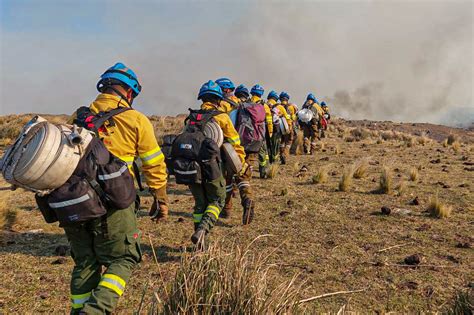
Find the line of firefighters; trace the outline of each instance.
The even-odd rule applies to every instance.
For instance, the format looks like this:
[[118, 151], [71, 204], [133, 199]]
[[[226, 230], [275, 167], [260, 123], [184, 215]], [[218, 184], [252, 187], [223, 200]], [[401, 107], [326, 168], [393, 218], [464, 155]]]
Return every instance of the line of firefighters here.
[[[202, 101], [200, 108], [202, 113], [213, 112], [213, 119], [222, 129], [224, 141], [232, 145], [242, 163], [242, 169], [237, 174], [227, 171], [223, 165], [218, 166], [223, 171], [213, 175], [212, 179], [188, 185], [195, 199], [194, 212], [194, 231], [191, 240], [199, 246], [220, 217], [229, 217], [232, 209], [232, 191], [235, 184], [239, 189], [243, 211], [243, 224], [249, 224], [254, 216], [255, 205], [250, 183], [252, 172], [251, 166], [258, 160], [260, 177], [265, 178], [267, 164], [279, 161], [285, 165], [299, 125], [304, 134], [304, 150], [306, 154], [313, 154], [318, 136], [323, 136], [329, 117], [328, 107], [322, 101], [320, 105], [313, 94], [309, 94], [303, 107], [315, 112], [314, 118], [305, 123], [298, 122], [296, 105], [289, 102], [291, 96], [285, 92], [278, 94], [274, 91], [268, 92], [267, 101], [263, 101], [264, 88], [257, 84], [249, 90], [243, 85], [236, 87], [227, 77], [214, 81], [210, 80], [202, 85], [197, 98]], [[71, 314], [109, 314], [113, 311], [129, 280], [132, 268], [141, 261], [140, 234], [137, 224], [138, 207], [135, 203], [125, 209], [107, 209], [107, 214], [79, 225], [65, 228], [75, 265], [71, 277]], [[125, 111], [113, 117], [113, 123], [108, 123], [99, 130], [99, 136], [110, 153], [125, 161], [131, 170], [133, 160], [139, 158], [142, 162], [142, 172], [154, 200], [148, 215], [158, 223], [168, 218], [167, 174], [164, 154], [157, 142], [151, 121], [143, 114], [135, 109]], [[100, 93], [90, 106], [91, 112], [99, 115], [121, 107], [130, 107], [141, 91], [141, 86], [135, 73], [122, 63], [117, 63], [102, 75], [97, 85]], [[246, 154], [238, 133], [228, 114], [242, 102], [258, 103], [265, 107], [266, 141], [259, 152]], [[273, 125], [276, 118], [284, 118], [292, 132], [282, 137]]]

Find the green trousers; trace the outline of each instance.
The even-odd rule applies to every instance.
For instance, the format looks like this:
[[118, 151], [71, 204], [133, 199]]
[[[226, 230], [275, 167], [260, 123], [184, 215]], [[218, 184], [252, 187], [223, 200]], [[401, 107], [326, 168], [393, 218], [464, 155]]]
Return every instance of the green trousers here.
[[266, 173], [269, 160], [269, 157], [267, 149], [267, 143], [265, 140], [262, 145], [258, 154], [259, 169], [260, 177], [260, 178], [264, 178], [266, 177]]
[[71, 301], [72, 305], [71, 314], [76, 314], [81, 311], [87, 314], [110, 314], [116, 306], [119, 298], [123, 293], [130, 276], [132, 267], [141, 261], [141, 253], [139, 240], [140, 234], [136, 223], [135, 204], [126, 209], [109, 211], [105, 217], [96, 219], [76, 227], [65, 227], [65, 231], [71, 247], [71, 254], [75, 264], [72, 274], [70, 287], [71, 291]]
[[195, 226], [195, 229], [204, 229], [207, 233], [211, 230], [217, 221], [225, 203], [226, 194], [225, 187], [225, 180], [222, 174], [219, 178], [205, 183], [188, 185], [194, 198], [195, 202], [193, 217]]
[[268, 149], [269, 155], [269, 159], [272, 164], [279, 160], [280, 149], [281, 141], [281, 134], [278, 132], [274, 132], [270, 140], [270, 148]]

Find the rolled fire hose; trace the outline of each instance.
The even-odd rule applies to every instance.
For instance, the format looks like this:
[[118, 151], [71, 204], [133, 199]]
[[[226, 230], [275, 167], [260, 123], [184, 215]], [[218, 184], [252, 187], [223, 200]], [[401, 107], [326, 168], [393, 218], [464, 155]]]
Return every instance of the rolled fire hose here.
[[223, 132], [219, 125], [214, 121], [209, 121], [205, 126], [203, 132], [205, 136], [213, 140], [217, 143], [218, 147], [222, 146], [224, 141], [224, 137]]
[[21, 187], [36, 192], [47, 193], [59, 187], [65, 183], [72, 174], [78, 164], [93, 136], [88, 130], [68, 125], [55, 125], [48, 122], [42, 118], [36, 115], [23, 129], [13, 146], [10, 147], [2, 158], [0, 165], [5, 180], [15, 186]]
[[223, 143], [222, 148], [223, 157], [225, 161], [225, 165], [228, 171], [232, 173], [237, 174], [241, 171], [243, 166], [241, 161], [237, 153], [234, 148], [230, 143], [226, 142], [227, 143]]

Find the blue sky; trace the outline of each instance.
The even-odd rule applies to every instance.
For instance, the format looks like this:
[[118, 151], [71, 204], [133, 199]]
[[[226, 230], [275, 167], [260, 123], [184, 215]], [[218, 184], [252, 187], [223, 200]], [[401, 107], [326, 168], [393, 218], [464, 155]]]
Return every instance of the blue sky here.
[[[453, 106], [472, 107], [472, 70], [473, 42], [472, 1], [466, 1], [241, 1], [201, 1], [55, 0], [0, 0], [0, 114], [24, 112], [71, 113], [77, 106], [89, 104], [96, 96], [95, 85], [100, 74], [117, 61], [123, 61], [137, 73], [144, 89], [135, 103], [137, 108], [148, 114], [176, 114], [198, 104], [194, 96], [204, 81], [224, 76], [248, 85], [259, 83], [269, 89], [287, 90], [299, 106], [310, 91], [320, 98], [333, 103], [335, 111], [341, 115], [362, 118], [405, 120], [422, 119], [434, 122], [446, 108]], [[415, 103], [420, 114], [410, 118]], [[370, 91], [370, 98], [363, 99], [364, 95], [361, 91]], [[338, 95], [350, 95], [342, 100]]]

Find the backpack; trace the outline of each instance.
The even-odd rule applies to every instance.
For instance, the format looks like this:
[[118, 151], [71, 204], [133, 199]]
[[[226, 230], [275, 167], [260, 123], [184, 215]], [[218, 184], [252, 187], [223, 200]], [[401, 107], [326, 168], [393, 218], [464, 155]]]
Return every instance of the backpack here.
[[[81, 106], [76, 112], [77, 115], [73, 122], [75, 124], [80, 127], [83, 127], [94, 132], [97, 136], [101, 132], [105, 132], [106, 130], [104, 125], [107, 121], [109, 126], [115, 126], [115, 121], [114, 123], [113, 117], [121, 113], [130, 110], [134, 110], [130, 107], [118, 107], [109, 111], [101, 112], [97, 113], [92, 112], [89, 107], [85, 106]], [[140, 172], [137, 163], [133, 160], [132, 168], [140, 191], [144, 190], [141, 180]]]
[[266, 115], [264, 106], [260, 104], [246, 102], [240, 105], [238, 109], [236, 123], [236, 127], [245, 150], [245, 152], [252, 153], [258, 153], [265, 137], [265, 119]]
[[271, 106], [271, 110], [273, 122], [273, 128], [275, 131], [280, 130], [280, 111], [276, 105], [272, 107]]
[[221, 160], [220, 155], [220, 149], [216, 141], [208, 137], [204, 134], [204, 130], [207, 124], [213, 121], [213, 117], [221, 113], [220, 111], [198, 110], [194, 110], [190, 109], [190, 113], [185, 122], [186, 126], [183, 132], [177, 136], [173, 142], [171, 150], [171, 165], [172, 171], [176, 179], [176, 183], [189, 185], [196, 184], [217, 179], [221, 174], [220, 164]]
[[128, 170], [127, 164], [110, 153], [100, 139], [93, 138], [81, 160], [71, 176], [66, 183], [45, 196], [35, 195], [36, 201], [47, 223], [59, 222], [61, 226], [71, 226], [86, 222], [92, 219], [100, 217], [106, 214], [107, 210], [128, 208], [135, 201], [136, 195], [133, 178]]

